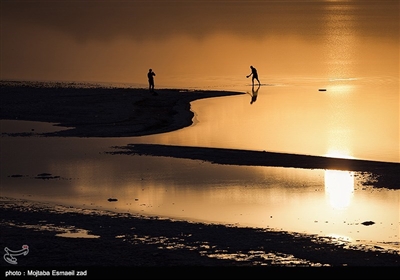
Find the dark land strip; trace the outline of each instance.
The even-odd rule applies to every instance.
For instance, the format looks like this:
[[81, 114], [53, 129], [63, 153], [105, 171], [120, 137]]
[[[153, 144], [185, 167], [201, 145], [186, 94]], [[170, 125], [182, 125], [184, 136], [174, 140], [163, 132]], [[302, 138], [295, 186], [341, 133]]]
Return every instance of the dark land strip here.
[[126, 146], [115, 146], [116, 151], [109, 152], [113, 154], [130, 154], [181, 158], [206, 161], [217, 164], [237, 165], [258, 166], [292, 167], [294, 168], [317, 169], [327, 169], [351, 171], [366, 173], [371, 173], [369, 180], [372, 180], [364, 183], [373, 183], [374, 187], [384, 187], [390, 189], [400, 189], [400, 163], [383, 162], [364, 160], [335, 158], [318, 156], [280, 153], [261, 151], [242, 150], [219, 148], [197, 147], [177, 146], [153, 144], [130, 144]]

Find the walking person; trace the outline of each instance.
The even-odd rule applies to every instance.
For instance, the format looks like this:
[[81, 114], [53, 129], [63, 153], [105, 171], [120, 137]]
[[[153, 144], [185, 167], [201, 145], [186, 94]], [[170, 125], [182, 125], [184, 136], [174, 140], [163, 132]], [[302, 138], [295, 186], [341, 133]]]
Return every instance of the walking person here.
[[155, 95], [154, 88], [154, 77], [156, 74], [151, 70], [153, 69], [149, 69], [149, 71], [147, 75], [149, 84], [149, 91], [154, 93]]
[[251, 70], [251, 73], [245, 77], [248, 78], [251, 76], [252, 76], [252, 84], [254, 87], [254, 80], [257, 80], [260, 86], [261, 84], [258, 77], [258, 73], [256, 69], [257, 68], [255, 68], [252, 66], [250, 66]]

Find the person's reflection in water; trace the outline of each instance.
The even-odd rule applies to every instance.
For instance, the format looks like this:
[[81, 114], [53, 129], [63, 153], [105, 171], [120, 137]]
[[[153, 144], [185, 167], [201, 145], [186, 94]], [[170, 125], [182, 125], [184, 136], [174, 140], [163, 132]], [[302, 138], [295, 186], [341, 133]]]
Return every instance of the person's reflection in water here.
[[251, 96], [251, 99], [250, 104], [252, 104], [256, 101], [258, 96], [258, 92], [260, 88], [260, 86], [259, 84], [256, 90], [253, 84], [252, 86], [252, 94], [251, 94], [248, 92]]

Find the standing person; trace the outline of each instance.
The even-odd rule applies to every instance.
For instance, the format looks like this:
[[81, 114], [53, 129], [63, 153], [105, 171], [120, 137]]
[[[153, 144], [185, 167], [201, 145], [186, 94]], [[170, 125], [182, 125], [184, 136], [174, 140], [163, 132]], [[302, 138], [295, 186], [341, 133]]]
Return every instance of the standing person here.
[[258, 78], [258, 73], [256, 69], [257, 68], [255, 68], [252, 66], [250, 66], [251, 70], [251, 73], [245, 77], [248, 78], [251, 76], [252, 76], [252, 84], [254, 87], [254, 80], [256, 79], [258, 82], [260, 86], [260, 82]]
[[149, 90], [150, 92], [154, 92], [154, 77], [156, 74], [151, 70], [153, 69], [149, 69], [149, 71], [147, 75], [149, 84]]

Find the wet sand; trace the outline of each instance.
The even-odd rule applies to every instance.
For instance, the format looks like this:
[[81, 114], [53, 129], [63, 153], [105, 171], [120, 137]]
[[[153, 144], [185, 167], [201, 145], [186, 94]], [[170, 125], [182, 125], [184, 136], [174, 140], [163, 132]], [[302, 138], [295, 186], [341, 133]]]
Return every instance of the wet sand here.
[[[391, 278], [396, 276], [387, 271], [381, 276], [382, 268], [397, 268], [400, 263], [400, 253], [378, 247], [352, 246], [337, 243], [329, 238], [319, 238], [315, 236], [253, 228], [243, 228], [178, 221], [148, 217], [63, 207], [24, 200], [17, 200], [1, 197], [1, 247], [19, 250], [23, 244], [29, 245], [29, 255], [18, 257], [18, 266], [1, 261], [2, 271], [12, 268], [48, 269], [53, 268], [87, 269], [91, 275], [114, 275], [126, 270], [131, 278], [134, 271], [143, 278], [152, 276], [158, 278], [174, 277], [197, 278], [209, 277], [219, 269], [229, 278], [244, 278], [247, 272], [255, 276], [253, 269], [265, 267], [278, 269], [266, 272], [281, 273], [274, 278], [298, 278], [303, 275], [309, 278], [316, 274], [334, 277], [348, 273], [352, 267], [360, 278]], [[0, 119], [39, 121], [57, 123], [62, 127], [74, 127], [70, 129], [39, 135], [46, 137], [121, 137], [147, 135], [175, 130], [191, 125], [193, 114], [190, 110], [190, 101], [202, 98], [221, 97], [245, 93], [206, 91], [194, 91], [165, 89], [157, 90], [157, 95], [153, 95], [145, 89], [117, 88], [71, 84], [13, 83], [1, 81], [1, 102]], [[262, 152], [141, 144], [124, 147], [116, 147], [116, 153], [134, 153], [158, 156], [167, 156], [207, 160], [219, 164], [286, 166], [309, 168], [352, 168], [358, 171], [373, 171], [379, 179], [382, 187], [397, 188], [399, 164], [364, 161], [355, 161], [296, 155]], [[61, 233], [76, 234], [85, 229], [86, 235], [80, 238], [69, 238], [55, 235]], [[34, 131], [27, 133], [6, 135], [11, 136], [39, 136]]]

